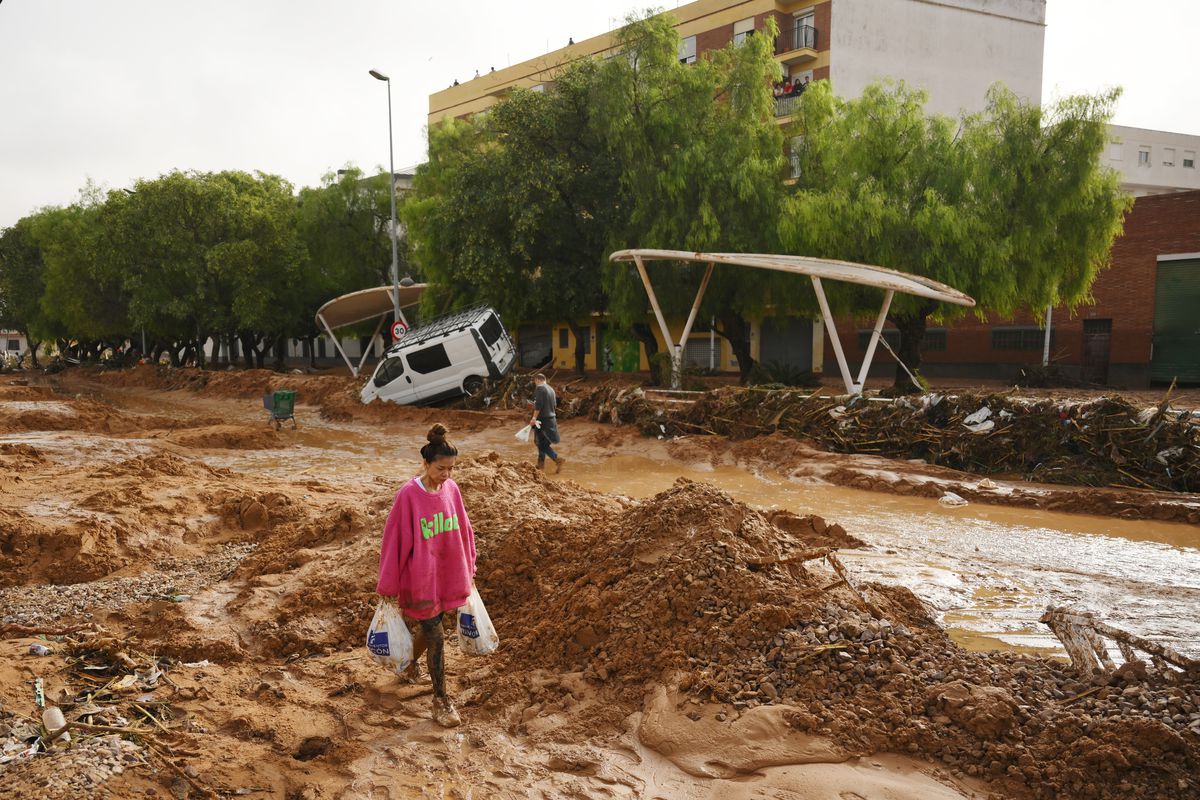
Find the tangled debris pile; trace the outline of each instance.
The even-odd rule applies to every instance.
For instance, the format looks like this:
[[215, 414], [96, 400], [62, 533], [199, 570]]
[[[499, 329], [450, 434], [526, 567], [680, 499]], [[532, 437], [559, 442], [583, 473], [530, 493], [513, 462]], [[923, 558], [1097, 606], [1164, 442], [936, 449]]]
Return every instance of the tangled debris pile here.
[[520, 680], [532, 666], [557, 672], [579, 672], [594, 683], [611, 686], [616, 698], [635, 708], [647, 681], [668, 678], [697, 701], [723, 702], [732, 714], [762, 704], [789, 704], [793, 728], [830, 737], [852, 754], [900, 750], [939, 760], [968, 775], [982, 777], [1013, 796], [1095, 798], [1200, 796], [1200, 685], [1183, 673], [1149, 674], [1132, 667], [1096, 683], [1058, 661], [1013, 654], [971, 654], [954, 645], [909, 591], [869, 584], [857, 591], [807, 558], [820, 548], [822, 523], [810, 517], [807, 537], [782, 529], [765, 516], [713, 488], [681, 479], [670, 490], [587, 525], [509, 529], [491, 545], [478, 579], [488, 603], [522, 624], [503, 629], [505, 669], [499, 681], [511, 699], [536, 690], [539, 704], [554, 706], [545, 686]]
[[742, 389], [711, 392], [682, 412], [666, 412], [650, 422], [652, 434], [660, 423], [672, 434], [719, 434], [738, 439], [779, 432], [795, 438], [809, 439], [834, 452], [875, 454], [888, 457], [923, 460], [933, 464], [981, 474], [1013, 473], [1035, 481], [1096, 486], [1125, 486], [1181, 492], [1200, 492], [1200, 421], [1187, 412], [1173, 413], [1165, 400], [1156, 408], [1141, 409], [1115, 396], [1082, 403], [1024, 399], [1013, 395], [926, 395], [915, 399], [903, 397], [890, 401], [821, 399], [792, 391]]

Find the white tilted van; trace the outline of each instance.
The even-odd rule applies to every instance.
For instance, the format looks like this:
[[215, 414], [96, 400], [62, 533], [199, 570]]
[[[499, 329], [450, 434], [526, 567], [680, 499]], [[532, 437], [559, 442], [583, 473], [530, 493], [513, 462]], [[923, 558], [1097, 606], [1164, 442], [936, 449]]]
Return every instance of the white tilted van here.
[[431, 403], [465, 394], [472, 395], [481, 389], [486, 378], [498, 379], [509, 371], [515, 360], [516, 350], [495, 311], [489, 307], [477, 307], [451, 314], [409, 331], [388, 349], [373, 375], [360, 392], [362, 403], [369, 403], [377, 398], [402, 404]]

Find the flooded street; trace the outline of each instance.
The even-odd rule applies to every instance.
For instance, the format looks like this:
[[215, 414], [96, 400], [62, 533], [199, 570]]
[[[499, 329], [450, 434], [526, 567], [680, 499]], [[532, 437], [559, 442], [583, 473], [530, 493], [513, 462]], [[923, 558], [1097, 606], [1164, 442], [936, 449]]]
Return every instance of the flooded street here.
[[[1057, 642], [1038, 621], [1046, 606], [1079, 603], [1111, 624], [1199, 656], [1200, 544], [1195, 526], [1123, 519], [1123, 514], [1191, 512], [1195, 496], [1164, 497], [982, 479], [925, 464], [828, 453], [789, 438], [645, 437], [634, 427], [563, 418], [562, 474], [536, 472], [534, 447], [514, 440], [525, 412], [361, 406], [349, 378], [290, 375], [299, 393], [298, 428], [273, 429], [259, 398], [281, 380], [275, 373], [145, 369], [0, 384], [0, 691], [0, 747], [23, 748], [31, 676], [69, 713], [132, 732], [118, 743], [152, 759], [151, 737], [171, 743], [201, 797], [254, 791], [279, 800], [445, 797], [707, 800], [718, 797], [1035, 800], [1035, 786], [1059, 796], [1116, 800], [1116, 796], [1185, 797], [1196, 786], [1200, 699], [1190, 672], [1160, 673], [1135, 660], [1102, 687], [1067, 663]], [[479, 585], [502, 645], [482, 660], [456, 645], [448, 651], [447, 678], [464, 716], [463, 727], [444, 731], [430, 718], [429, 681], [408, 682], [372, 660], [361, 645], [376, 606], [380, 532], [397, 488], [420, 470], [418, 451], [433, 423], [446, 423], [461, 454], [454, 473], [477, 533]], [[174, 774], [142, 766], [121, 773], [93, 768], [86, 782], [112, 786], [116, 796], [163, 796]], [[14, 786], [43, 787], [73, 750], [0, 765], [0, 776]], [[98, 697], [82, 654], [138, 692]], [[1105, 517], [1037, 510], [1062, 503], [1115, 510]], [[936, 499], [948, 489], [972, 498], [966, 506], [944, 507]], [[1095, 777], [1096, 762], [1110, 755], [1116, 781]], [[171, 674], [169, 688], [153, 685], [156, 670]], [[99, 752], [79, 757], [92, 766], [107, 763]]]
[[[1111, 624], [1154, 639], [1195, 657], [1200, 651], [1200, 530], [1191, 525], [1110, 518], [973, 503], [963, 507], [945, 507], [930, 498], [881, 494], [788, 477], [739, 464], [686, 463], [672, 457], [665, 441], [640, 438], [620, 439], [611, 447], [604, 440], [611, 428], [573, 420], [565, 426], [562, 452], [569, 460], [561, 478], [595, 490], [645, 498], [669, 488], [679, 476], [710, 483], [754, 507], [823, 516], [868, 543], [864, 549], [843, 551], [843, 560], [861, 577], [908, 587], [937, 610], [954, 638], [968, 649], [1004, 648], [1062, 654], [1061, 645], [1038, 619], [1047, 605], [1079, 604], [1101, 614]], [[304, 476], [347, 485], [393, 475], [397, 483], [417, 471], [412, 456], [422, 442], [423, 425], [330, 423], [301, 407], [299, 428], [283, 433], [292, 446], [285, 450], [216, 451], [200, 456], [209, 464], [241, 471]], [[210, 416], [245, 423], [261, 423], [264, 415], [247, 405], [174, 394], [168, 407], [157, 397], [114, 392], [105, 399], [144, 413]], [[513, 440], [522, 420], [510, 412], [508, 417], [479, 414], [477, 427], [456, 432], [465, 451], [493, 450], [508, 459], [533, 460], [533, 447]], [[436, 420], [436, 409], [422, 413]]]

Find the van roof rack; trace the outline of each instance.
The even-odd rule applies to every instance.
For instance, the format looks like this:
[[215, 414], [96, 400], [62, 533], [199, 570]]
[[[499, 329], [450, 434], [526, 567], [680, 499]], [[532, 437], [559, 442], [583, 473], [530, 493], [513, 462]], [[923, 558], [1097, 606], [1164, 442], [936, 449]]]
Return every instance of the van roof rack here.
[[410, 330], [402, 337], [388, 348], [389, 352], [401, 347], [410, 347], [458, 331], [478, 321], [482, 314], [491, 311], [490, 306], [482, 305], [477, 305], [441, 316], [426, 324]]

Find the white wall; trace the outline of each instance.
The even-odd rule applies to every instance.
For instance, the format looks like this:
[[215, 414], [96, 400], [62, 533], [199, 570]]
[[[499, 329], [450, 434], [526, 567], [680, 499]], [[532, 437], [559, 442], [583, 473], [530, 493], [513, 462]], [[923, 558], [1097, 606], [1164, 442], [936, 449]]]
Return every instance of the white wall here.
[[928, 91], [928, 111], [956, 116], [963, 110], [978, 111], [985, 105], [985, 91], [999, 80], [1025, 100], [1041, 103], [1045, 0], [833, 0], [831, 6], [830, 77], [835, 94], [846, 97], [857, 97], [866, 85], [885, 78], [900, 79]]
[[[1200, 189], [1200, 166], [1196, 163], [1200, 154], [1200, 136], [1110, 125], [1110, 141], [1103, 156], [1103, 163], [1121, 172], [1123, 188], [1137, 196]], [[1149, 164], [1139, 163], [1139, 150], [1149, 150]], [[1184, 167], [1184, 158], [1191, 158], [1193, 166]], [[1166, 164], [1166, 160], [1173, 160], [1173, 165]]]

